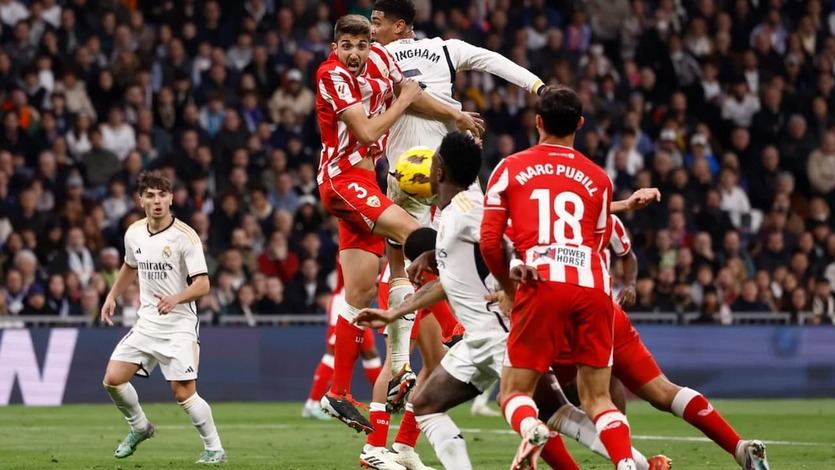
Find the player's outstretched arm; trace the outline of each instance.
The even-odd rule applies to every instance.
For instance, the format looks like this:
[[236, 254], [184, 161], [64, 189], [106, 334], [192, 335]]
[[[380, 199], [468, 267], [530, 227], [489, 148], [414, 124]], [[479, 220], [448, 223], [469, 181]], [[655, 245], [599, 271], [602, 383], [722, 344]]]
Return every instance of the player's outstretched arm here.
[[431, 306], [447, 298], [440, 281], [436, 279], [425, 284], [397, 308], [386, 310], [368, 308], [361, 310], [355, 318], [354, 323], [367, 327], [377, 328], [382, 327], [402, 317], [408, 313]]
[[610, 206], [610, 212], [614, 214], [632, 211], [644, 208], [655, 202], [661, 202], [661, 194], [659, 188], [641, 188], [636, 191], [625, 200], [619, 201], [613, 201]]
[[340, 117], [346, 124], [353, 136], [363, 145], [370, 145], [375, 142], [390, 129], [395, 122], [401, 117], [412, 103], [419, 98], [422, 93], [420, 86], [414, 80], [403, 80], [400, 95], [384, 113], [369, 119], [362, 104], [350, 106], [341, 113]]
[[132, 284], [137, 279], [137, 269], [130, 267], [127, 263], [123, 263], [115, 281], [103, 304], [100, 316], [101, 321], [109, 325], [113, 325], [111, 318], [115, 314], [116, 301], [124, 292], [128, 286]]
[[466, 70], [473, 70], [485, 72], [501, 77], [507, 81], [527, 90], [532, 93], [540, 94], [545, 85], [541, 79], [528, 70], [500, 54], [484, 48], [478, 47], [457, 39], [450, 39], [445, 42], [457, 71]]
[[204, 274], [193, 278], [190, 286], [185, 290], [179, 294], [168, 296], [164, 296], [154, 295], [158, 298], [158, 303], [157, 307], [160, 314], [168, 314], [176, 305], [184, 303], [190, 303], [210, 293], [210, 284], [208, 276]]

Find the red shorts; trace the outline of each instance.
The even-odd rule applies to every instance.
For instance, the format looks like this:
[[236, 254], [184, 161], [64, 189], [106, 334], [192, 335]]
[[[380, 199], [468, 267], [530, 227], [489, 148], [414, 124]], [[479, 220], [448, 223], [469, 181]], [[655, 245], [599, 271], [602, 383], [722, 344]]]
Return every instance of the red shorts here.
[[594, 367], [606, 367], [611, 365], [613, 346], [613, 314], [611, 297], [602, 290], [577, 286], [572, 284], [543, 281], [532, 284], [522, 284], [517, 292], [511, 317], [511, 325], [507, 347], [507, 359], [510, 367], [531, 369], [544, 373], [556, 362], [566, 346], [571, 349], [573, 362]]
[[651, 354], [642, 341], [637, 331], [633, 326], [628, 316], [619, 305], [614, 304], [614, 329], [615, 333], [614, 360], [612, 375], [620, 380], [628, 389], [634, 393], [649, 382], [661, 375], [662, 372]]
[[360, 249], [381, 256], [385, 253], [384, 239], [374, 234], [373, 229], [382, 213], [393, 204], [380, 189], [376, 179], [376, 173], [372, 170], [354, 167], [348, 171], [326, 181], [318, 187], [323, 205], [328, 212], [339, 219], [338, 227], [339, 235], [339, 249]]
[[[637, 331], [633, 326], [627, 314], [617, 303], [613, 303], [614, 323], [614, 343], [612, 375], [618, 379], [631, 391], [635, 393], [645, 385], [663, 373], [650, 352], [642, 341]], [[576, 368], [569, 349], [564, 348], [560, 350], [559, 356], [552, 368], [560, 383], [565, 384], [575, 381], [576, 373]]]

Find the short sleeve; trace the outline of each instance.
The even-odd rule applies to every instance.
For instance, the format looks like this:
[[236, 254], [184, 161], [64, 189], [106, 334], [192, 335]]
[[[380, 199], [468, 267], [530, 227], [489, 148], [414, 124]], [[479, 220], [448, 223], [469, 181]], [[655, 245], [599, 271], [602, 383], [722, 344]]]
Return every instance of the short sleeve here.
[[124, 244], [125, 250], [124, 261], [127, 266], [133, 269], [137, 269], [138, 263], [135, 256], [134, 247], [129, 236], [129, 232], [126, 232], [124, 238]]
[[189, 238], [183, 241], [183, 258], [186, 268], [188, 277], [191, 278], [203, 274], [208, 274], [208, 271], [202, 244], [198, 241]]
[[624, 256], [630, 252], [631, 248], [631, 241], [624, 225], [620, 218], [613, 214], [610, 216], [612, 223], [612, 232], [609, 243], [614, 254], [619, 257]]
[[335, 68], [323, 71], [320, 76], [319, 85], [319, 92], [323, 98], [333, 109], [338, 114], [350, 106], [362, 101], [358, 85], [355, 78], [350, 75], [347, 71], [336, 66]]
[[510, 183], [509, 174], [509, 170], [506, 158], [495, 168], [488, 181], [484, 202], [484, 210], [507, 210], [507, 191]]

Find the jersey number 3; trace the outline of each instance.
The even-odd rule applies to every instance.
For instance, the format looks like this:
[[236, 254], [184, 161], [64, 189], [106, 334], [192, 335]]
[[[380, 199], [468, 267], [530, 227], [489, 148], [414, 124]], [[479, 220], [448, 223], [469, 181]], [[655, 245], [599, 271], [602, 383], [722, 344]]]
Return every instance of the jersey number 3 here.
[[[560, 244], [581, 245], [583, 241], [581, 223], [584, 213], [584, 203], [580, 196], [572, 192], [560, 192], [552, 199], [550, 189], [534, 189], [531, 194], [530, 199], [537, 201], [538, 209], [538, 243], [542, 245], [548, 245], [553, 243]], [[570, 202], [572, 209], [568, 210]], [[553, 215], [557, 215], [554, 220]]]

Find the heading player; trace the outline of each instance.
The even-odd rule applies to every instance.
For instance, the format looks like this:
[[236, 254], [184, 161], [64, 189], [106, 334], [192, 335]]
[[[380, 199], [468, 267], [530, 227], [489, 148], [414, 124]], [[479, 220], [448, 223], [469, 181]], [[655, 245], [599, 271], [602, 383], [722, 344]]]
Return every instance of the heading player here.
[[[548, 370], [560, 348], [568, 339], [562, 334], [567, 327], [577, 341], [570, 344], [577, 363], [581, 404], [588, 415], [592, 416], [603, 443], [618, 470], [635, 469], [627, 419], [612, 403], [609, 393], [612, 346], [612, 304], [609, 291], [609, 275], [600, 252], [608, 238], [608, 218], [612, 201], [612, 184], [605, 172], [573, 148], [575, 132], [583, 125], [582, 105], [576, 93], [566, 87], [544, 91], [537, 105], [536, 125], [540, 137], [538, 145], [505, 158], [496, 168], [491, 176], [485, 199], [485, 214], [481, 229], [481, 249], [485, 262], [513, 305], [505, 366], [501, 380], [502, 405], [506, 419], [523, 438], [511, 468], [535, 468], [537, 456], [548, 441], [550, 430], [537, 416], [538, 412], [532, 396], [539, 377]], [[545, 282], [520, 285], [518, 291], [509, 277], [508, 259], [503, 246], [503, 235], [512, 220], [509, 237], [526, 264], [537, 268]], [[617, 205], [618, 209], [649, 202], [657, 197], [632, 196], [629, 201]]]
[[210, 292], [210, 284], [201, 240], [193, 229], [173, 216], [170, 210], [173, 201], [172, 182], [157, 172], [146, 172], [139, 176], [138, 191], [146, 217], [129, 226], [124, 236], [125, 260], [102, 307], [101, 320], [111, 326], [117, 300], [138, 276], [141, 302], [136, 323], [115, 348], [107, 365], [103, 384], [114, 403], [130, 425], [130, 431], [114, 452], [116, 459], [131, 456], [139, 444], [154, 435], [155, 427], [148, 420], [139, 403], [137, 392], [129, 382], [134, 375], [147, 377], [158, 364], [163, 375], [170, 384], [174, 397], [190, 418], [203, 440], [204, 450], [196, 464], [216, 464], [226, 461], [226, 455], [217, 432], [209, 404], [197, 394], [196, 387], [199, 359], [199, 323], [195, 301]]
[[[415, 40], [413, 27], [416, 11], [413, 0], [377, 0], [372, 10], [372, 36], [390, 51], [405, 76], [417, 80], [428, 94], [459, 111], [463, 106], [451, 96], [457, 71], [473, 70], [491, 73], [534, 93], [544, 89], [544, 84], [536, 75], [495, 52], [474, 46], [459, 40], [445, 40], [438, 38]], [[410, 111], [397, 120], [390, 133], [386, 153], [391, 171], [395, 168], [399, 157], [410, 148], [421, 146], [437, 149], [445, 135], [461, 125], [452, 120]], [[405, 279], [404, 262], [401, 249], [390, 246], [387, 252], [391, 274], [389, 305], [395, 307], [414, 292], [412, 285]], [[388, 328], [392, 351], [392, 370], [396, 375], [409, 358], [409, 339], [410, 315], [397, 321]], [[423, 201], [418, 201], [400, 192], [397, 178], [390, 176], [388, 180], [388, 195], [396, 203], [402, 206], [425, 226], [429, 226], [430, 206]]]

